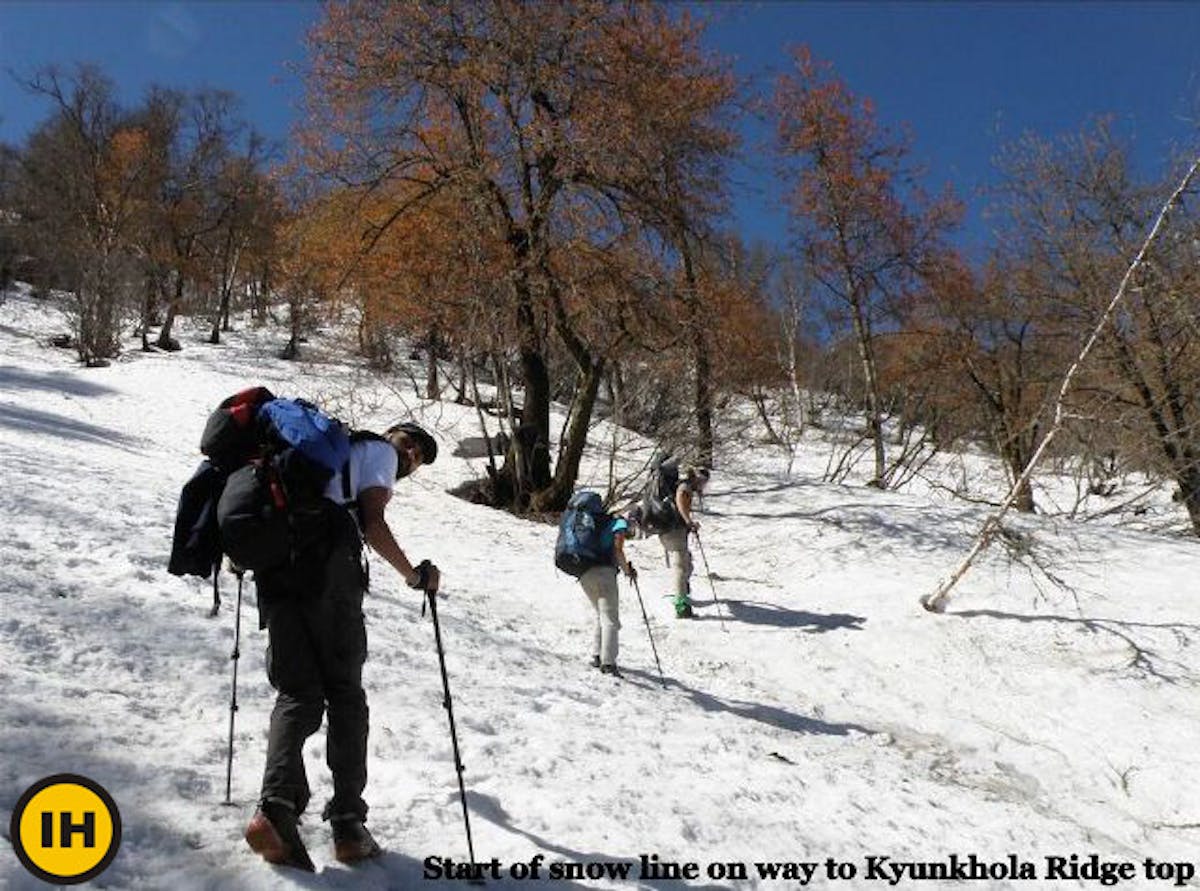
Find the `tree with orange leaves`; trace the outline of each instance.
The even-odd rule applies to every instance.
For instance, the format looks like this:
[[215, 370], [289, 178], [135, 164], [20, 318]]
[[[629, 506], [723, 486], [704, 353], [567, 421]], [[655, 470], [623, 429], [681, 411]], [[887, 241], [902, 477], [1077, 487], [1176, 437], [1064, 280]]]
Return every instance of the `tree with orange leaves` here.
[[773, 98], [779, 152], [792, 187], [788, 199], [795, 238], [819, 291], [839, 310], [838, 317], [851, 333], [862, 377], [865, 422], [875, 457], [871, 485], [885, 487], [893, 470], [886, 453], [883, 425], [884, 403], [879, 374], [876, 340], [881, 329], [894, 324], [894, 306], [916, 287], [925, 271], [941, 256], [941, 239], [957, 221], [958, 205], [949, 195], [930, 201], [916, 185], [912, 172], [905, 168], [909, 148], [879, 126], [871, 102], [858, 100], [824, 62], [817, 61], [805, 46], [793, 51], [794, 69], [778, 78]]
[[[354, 0], [327, 8], [326, 18], [313, 32], [308, 97], [310, 119], [302, 143], [314, 172], [375, 190], [390, 186], [392, 206], [372, 240], [375, 244], [396, 221], [439, 196], [452, 200], [479, 231], [478, 241], [503, 247], [493, 271], [514, 336], [524, 397], [521, 429], [495, 482], [492, 501], [520, 508], [557, 509], [568, 499], [609, 344], [588, 342], [572, 311], [576, 274], [605, 256], [595, 252], [641, 221], [640, 213], [663, 199], [651, 191], [652, 178], [630, 176], [631, 160], [676, 159], [687, 161], [671, 171], [672, 196], [696, 196], [691, 177], [704, 166], [688, 153], [703, 154], [717, 112], [730, 96], [729, 75], [700, 51], [698, 25], [657, 6], [586, 1], [569, 4], [496, 0], [464, 5], [439, 0], [393, 5]], [[560, 474], [551, 472], [549, 350], [564, 350], [579, 371]]]

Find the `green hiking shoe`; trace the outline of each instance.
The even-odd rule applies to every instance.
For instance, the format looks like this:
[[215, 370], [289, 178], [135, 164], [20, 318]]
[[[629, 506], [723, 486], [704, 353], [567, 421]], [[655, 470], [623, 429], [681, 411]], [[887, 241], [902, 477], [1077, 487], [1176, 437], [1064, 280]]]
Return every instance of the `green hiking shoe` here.
[[677, 618], [691, 618], [695, 616], [689, 596], [683, 595], [674, 600], [675, 613]]

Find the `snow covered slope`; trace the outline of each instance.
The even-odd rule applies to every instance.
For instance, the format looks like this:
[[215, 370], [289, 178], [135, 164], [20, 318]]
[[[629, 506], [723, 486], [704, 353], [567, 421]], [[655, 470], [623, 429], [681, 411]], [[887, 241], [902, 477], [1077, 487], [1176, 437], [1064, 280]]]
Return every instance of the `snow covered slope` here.
[[[83, 370], [41, 341], [64, 324], [24, 295], [10, 295], [0, 308], [0, 816], [4, 828], [19, 794], [41, 776], [68, 771], [95, 778], [115, 796], [125, 824], [121, 853], [93, 887], [143, 889], [404, 888], [449, 886], [422, 878], [427, 857], [466, 858], [466, 843], [431, 625], [417, 596], [376, 560], [368, 604], [371, 828], [390, 853], [355, 871], [333, 862], [326, 826], [313, 814], [302, 827], [320, 871], [305, 876], [263, 865], [240, 840], [257, 794], [271, 701], [250, 584], [244, 606], [232, 808], [223, 806], [236, 583], [226, 575], [223, 612], [208, 619], [209, 585], [165, 573], [177, 492], [198, 460], [196, 445], [206, 414], [223, 396], [250, 383], [325, 400], [360, 426], [382, 426], [410, 413], [438, 431], [445, 457], [399, 485], [388, 516], [409, 556], [439, 563], [446, 579], [441, 614], [477, 857], [506, 868], [542, 853], [546, 864], [633, 864], [629, 879], [561, 881], [597, 887], [798, 887], [800, 880], [759, 880], [755, 861], [816, 862], [811, 887], [887, 886], [866, 858], [947, 863], [950, 856], [1033, 863], [1040, 881], [983, 880], [985, 887], [1074, 887], [1096, 883], [1046, 880], [1048, 855], [1138, 863], [1128, 887], [1147, 887], [1142, 860], [1200, 860], [1200, 696], [1198, 542], [1032, 518], [1017, 523], [1067, 590], [993, 552], [966, 580], [946, 616], [924, 615], [916, 603], [963, 554], [983, 510], [943, 499], [819, 483], [816, 454], [787, 479], [777, 455], [751, 450], [716, 474], [704, 506], [702, 535], [713, 586], [697, 553], [697, 620], [675, 621], [666, 595], [670, 576], [654, 539], [630, 545], [668, 686], [661, 689], [637, 600], [622, 584], [622, 682], [591, 671], [588, 606], [576, 583], [552, 567], [554, 528], [468, 504], [444, 492], [481, 468], [449, 454], [455, 439], [478, 434], [472, 410], [400, 397], [349, 363], [289, 364], [272, 358], [273, 333], [237, 333], [215, 348], [190, 337], [180, 355], [129, 353], [107, 369]], [[639, 878], [638, 856], [698, 865], [691, 882]], [[322, 731], [307, 746], [315, 806], [330, 793]], [[0, 851], [0, 888], [38, 888], [6, 844]], [[829, 878], [826, 857], [854, 866], [854, 878]], [[723, 863], [746, 865], [747, 879], [720, 878]], [[906, 876], [900, 887], [941, 887]], [[490, 887], [530, 885], [507, 877]]]

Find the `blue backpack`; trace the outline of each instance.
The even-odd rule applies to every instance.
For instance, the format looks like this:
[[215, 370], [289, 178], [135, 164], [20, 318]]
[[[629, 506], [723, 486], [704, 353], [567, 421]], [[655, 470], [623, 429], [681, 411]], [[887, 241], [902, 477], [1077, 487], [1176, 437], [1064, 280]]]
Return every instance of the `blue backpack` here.
[[609, 565], [613, 562], [614, 542], [612, 517], [604, 511], [602, 500], [597, 493], [582, 489], [572, 496], [560, 520], [558, 537], [555, 548], [555, 564], [557, 568], [577, 578], [589, 569], [601, 565]]
[[308, 461], [323, 478], [322, 489], [335, 472], [339, 472], [350, 458], [350, 433], [341, 422], [327, 415], [311, 403], [300, 399], [276, 399], [266, 403], [259, 409], [258, 420], [268, 439], [273, 439], [280, 450], [289, 448], [294, 449]]

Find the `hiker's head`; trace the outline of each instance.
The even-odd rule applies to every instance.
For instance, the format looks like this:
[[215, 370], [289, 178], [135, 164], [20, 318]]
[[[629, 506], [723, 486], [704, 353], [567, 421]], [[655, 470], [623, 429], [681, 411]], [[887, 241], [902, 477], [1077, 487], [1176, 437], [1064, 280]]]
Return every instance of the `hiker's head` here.
[[687, 466], [684, 470], [684, 476], [690, 488], [696, 492], [703, 492], [710, 478], [710, 470], [706, 467]]
[[420, 466], [434, 463], [437, 456], [437, 444], [435, 439], [416, 422], [406, 421], [389, 428], [384, 437], [391, 443], [398, 455], [397, 479], [406, 477]]
[[640, 505], [636, 505], [626, 513], [624, 518], [629, 528], [627, 535], [628, 538], [637, 538], [641, 531], [644, 515], [643, 509]]

